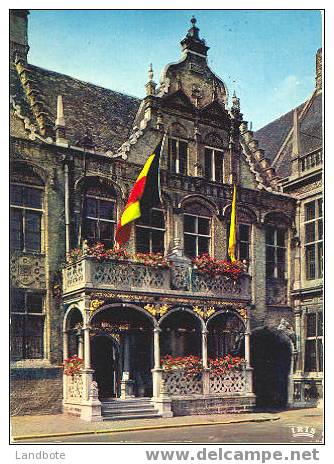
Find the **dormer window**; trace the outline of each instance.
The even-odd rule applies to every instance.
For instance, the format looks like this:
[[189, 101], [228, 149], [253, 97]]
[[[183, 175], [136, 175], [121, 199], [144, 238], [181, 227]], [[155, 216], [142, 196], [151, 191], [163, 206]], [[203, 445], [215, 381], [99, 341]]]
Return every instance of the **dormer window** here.
[[212, 181], [221, 182], [223, 181], [223, 151], [213, 148], [205, 147], [205, 178]]
[[169, 138], [168, 148], [169, 164], [171, 172], [178, 174], [188, 175], [188, 144], [186, 141], [175, 138]]

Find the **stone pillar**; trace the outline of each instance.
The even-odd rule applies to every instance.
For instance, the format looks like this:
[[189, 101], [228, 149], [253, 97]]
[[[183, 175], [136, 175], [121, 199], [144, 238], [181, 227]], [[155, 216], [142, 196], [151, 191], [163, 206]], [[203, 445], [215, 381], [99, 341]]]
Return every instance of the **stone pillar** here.
[[247, 310], [247, 314], [245, 336], [245, 359], [246, 365], [245, 369], [246, 383], [246, 391], [248, 395], [254, 395], [253, 390], [253, 369], [251, 366], [250, 345], [250, 334], [251, 336], [250, 323], [249, 310]]
[[246, 368], [250, 368], [251, 367], [250, 356], [250, 334], [251, 336], [250, 327], [250, 319], [251, 318], [247, 317], [246, 322], [245, 341], [245, 354]]
[[208, 360], [207, 343], [208, 331], [207, 329], [203, 329], [202, 332], [202, 364], [204, 369], [206, 369], [208, 366]]
[[63, 360], [67, 359], [69, 354], [68, 352], [69, 342], [69, 335], [67, 330], [63, 331]]
[[159, 327], [155, 327], [153, 330], [154, 336], [154, 368], [157, 369], [161, 367], [160, 358], [160, 334], [161, 330]]
[[90, 340], [90, 330], [88, 326], [87, 326], [83, 328], [84, 336], [84, 368], [87, 369], [91, 369], [91, 359]]
[[124, 338], [123, 351], [123, 370], [121, 384], [121, 398], [125, 399], [129, 397], [134, 397], [133, 389], [134, 385], [134, 381], [130, 379], [130, 371], [131, 367], [130, 362], [130, 338], [129, 334], [125, 334]]
[[84, 355], [84, 343], [83, 336], [82, 332], [80, 332], [78, 338], [78, 357], [82, 359], [83, 359]]
[[[67, 330], [63, 331], [63, 360], [67, 359], [69, 354], [68, 350], [69, 340], [69, 335]], [[67, 377], [63, 372], [63, 401], [66, 401], [67, 399], [68, 381]]]
[[161, 389], [161, 385], [162, 375], [163, 369], [161, 368], [160, 355], [160, 334], [161, 330], [158, 326], [153, 329], [154, 338], [153, 336], [154, 344], [154, 367], [151, 372], [152, 372], [153, 390], [153, 397], [156, 398], [160, 397]]

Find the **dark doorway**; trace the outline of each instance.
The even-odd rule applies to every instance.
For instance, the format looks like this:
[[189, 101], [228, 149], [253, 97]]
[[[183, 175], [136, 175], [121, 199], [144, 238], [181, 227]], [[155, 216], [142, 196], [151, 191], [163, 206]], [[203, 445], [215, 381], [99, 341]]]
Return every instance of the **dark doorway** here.
[[253, 333], [251, 339], [251, 362], [253, 369], [253, 380], [254, 392], [257, 397], [257, 407], [262, 409], [273, 408], [282, 408], [286, 406], [288, 397], [288, 378], [290, 370], [291, 358], [291, 348], [288, 340], [284, 339], [282, 334], [266, 328]]
[[119, 350], [117, 344], [111, 337], [104, 335], [97, 335], [92, 340], [92, 351], [91, 355], [92, 361], [92, 367], [94, 370], [93, 379], [97, 382], [99, 391], [99, 398], [110, 398], [119, 396], [119, 378], [120, 374], [119, 369]]

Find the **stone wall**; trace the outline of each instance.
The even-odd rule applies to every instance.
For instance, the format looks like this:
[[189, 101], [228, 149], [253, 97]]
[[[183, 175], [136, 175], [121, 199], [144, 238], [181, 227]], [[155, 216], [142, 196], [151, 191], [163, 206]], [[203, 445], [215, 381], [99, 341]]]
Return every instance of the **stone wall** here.
[[223, 397], [197, 398], [192, 400], [188, 398], [185, 400], [172, 400], [172, 410], [174, 416], [197, 415], [204, 414], [230, 414], [250, 412], [255, 408], [255, 397], [242, 396], [238, 397], [234, 396], [233, 398]]

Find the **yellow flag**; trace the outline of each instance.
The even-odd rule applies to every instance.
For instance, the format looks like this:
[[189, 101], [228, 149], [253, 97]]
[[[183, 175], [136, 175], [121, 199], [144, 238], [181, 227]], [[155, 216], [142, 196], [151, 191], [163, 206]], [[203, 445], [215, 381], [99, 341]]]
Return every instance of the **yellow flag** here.
[[228, 249], [228, 254], [230, 259], [232, 263], [236, 261], [235, 253], [236, 245], [236, 226], [237, 228], [236, 221], [236, 185], [234, 184], [232, 203], [231, 211], [230, 226], [229, 240]]

